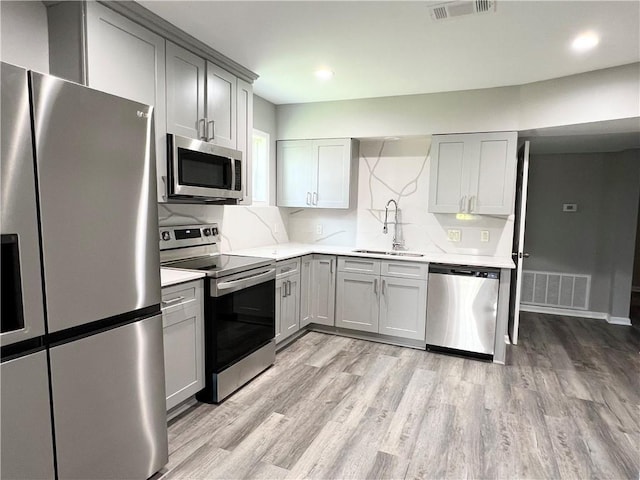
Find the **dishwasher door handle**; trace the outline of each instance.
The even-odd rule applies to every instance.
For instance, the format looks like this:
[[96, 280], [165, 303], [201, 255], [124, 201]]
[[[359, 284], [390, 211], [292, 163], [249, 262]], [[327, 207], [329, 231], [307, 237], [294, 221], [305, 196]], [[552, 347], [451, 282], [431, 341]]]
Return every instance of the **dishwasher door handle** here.
[[464, 275], [473, 276], [477, 273], [475, 272], [470, 270], [466, 270], [452, 269], [451, 272], [453, 274], [460, 275]]

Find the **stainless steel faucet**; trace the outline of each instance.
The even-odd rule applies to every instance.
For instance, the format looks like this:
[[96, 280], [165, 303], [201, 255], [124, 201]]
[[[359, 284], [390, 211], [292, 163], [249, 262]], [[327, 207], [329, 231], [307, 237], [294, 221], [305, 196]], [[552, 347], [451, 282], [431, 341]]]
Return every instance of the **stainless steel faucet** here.
[[387, 203], [385, 207], [385, 216], [383, 229], [383, 233], [386, 234], [388, 233], [388, 212], [389, 206], [392, 202], [395, 207], [394, 233], [392, 241], [392, 249], [395, 250], [402, 246], [402, 242], [399, 242], [397, 237], [398, 213], [398, 204], [394, 199], [390, 199]]

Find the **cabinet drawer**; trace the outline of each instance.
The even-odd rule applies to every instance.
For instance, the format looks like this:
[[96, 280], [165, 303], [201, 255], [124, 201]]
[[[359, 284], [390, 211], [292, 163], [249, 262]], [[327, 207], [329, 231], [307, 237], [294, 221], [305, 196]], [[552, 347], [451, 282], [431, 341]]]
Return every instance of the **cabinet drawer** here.
[[402, 261], [383, 261], [381, 268], [381, 275], [385, 276], [405, 278], [427, 280], [428, 270], [428, 263], [414, 263]]
[[343, 272], [364, 273], [368, 274], [379, 275], [381, 270], [381, 261], [376, 259], [371, 259], [360, 257], [338, 257], [338, 271]]
[[193, 315], [193, 311], [199, 311], [202, 307], [202, 301], [203, 283], [202, 280], [162, 288], [162, 300], [163, 324], [165, 327], [174, 323], [186, 314]]
[[296, 274], [300, 272], [300, 257], [292, 260], [286, 260], [280, 261], [276, 263], [276, 276], [280, 277], [284, 275], [289, 275]]

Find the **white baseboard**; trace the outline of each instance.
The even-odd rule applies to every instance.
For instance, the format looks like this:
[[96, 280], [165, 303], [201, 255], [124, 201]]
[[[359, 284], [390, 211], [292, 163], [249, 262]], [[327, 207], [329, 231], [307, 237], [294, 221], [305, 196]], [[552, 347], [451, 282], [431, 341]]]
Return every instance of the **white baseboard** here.
[[605, 312], [599, 312], [578, 310], [530, 305], [521, 304], [520, 309], [521, 311], [546, 314], [574, 317], [604, 320], [613, 325], [618, 325], [631, 326], [631, 322], [629, 318], [612, 316]]
[[609, 323], [614, 325], [618, 325], [631, 326], [631, 323], [630, 318], [624, 317], [608, 316], [607, 321]]
[[556, 315], [585, 318], [608, 320], [609, 314], [605, 312], [596, 312], [592, 311], [568, 309], [560, 308], [520, 304], [520, 310], [523, 311], [537, 313]]

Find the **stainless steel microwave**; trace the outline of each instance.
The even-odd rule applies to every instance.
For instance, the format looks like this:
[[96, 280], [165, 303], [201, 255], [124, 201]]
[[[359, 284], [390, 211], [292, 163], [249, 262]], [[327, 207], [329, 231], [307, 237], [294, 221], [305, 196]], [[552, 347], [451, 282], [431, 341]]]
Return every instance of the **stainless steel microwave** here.
[[168, 166], [167, 177], [168, 197], [178, 200], [200, 202], [212, 202], [223, 201], [235, 203], [243, 197], [242, 173], [243, 167], [242, 152], [219, 146], [203, 141], [188, 138], [168, 133], [167, 137], [168, 149]]

